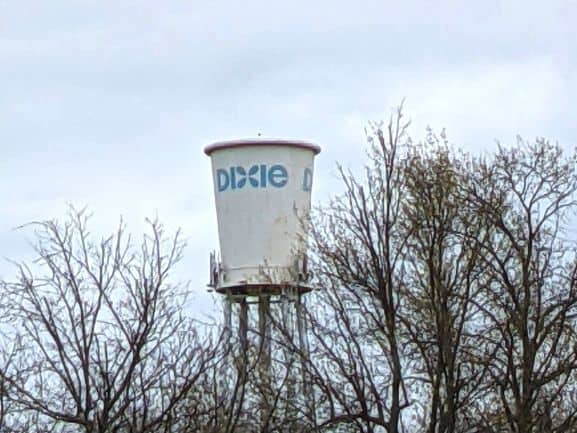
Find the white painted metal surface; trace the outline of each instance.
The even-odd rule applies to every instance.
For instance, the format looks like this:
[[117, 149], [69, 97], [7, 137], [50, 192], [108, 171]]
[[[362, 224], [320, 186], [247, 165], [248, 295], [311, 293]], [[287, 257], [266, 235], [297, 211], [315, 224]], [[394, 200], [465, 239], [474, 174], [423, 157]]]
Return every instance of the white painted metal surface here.
[[318, 146], [302, 141], [255, 139], [215, 143], [204, 150], [211, 157], [220, 246], [221, 259], [214, 273], [213, 284], [219, 291], [230, 287], [254, 286], [303, 285], [306, 279], [306, 266], [303, 262], [306, 253], [302, 235], [301, 218], [310, 212], [314, 156], [321, 150]]

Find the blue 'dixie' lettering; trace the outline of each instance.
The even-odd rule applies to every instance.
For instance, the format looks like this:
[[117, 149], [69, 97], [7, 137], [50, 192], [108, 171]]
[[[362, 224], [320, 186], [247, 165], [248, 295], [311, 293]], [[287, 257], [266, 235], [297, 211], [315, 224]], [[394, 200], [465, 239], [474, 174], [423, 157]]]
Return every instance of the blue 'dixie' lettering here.
[[222, 169], [218, 169], [216, 172], [216, 180], [218, 191], [221, 192], [225, 190], [229, 187], [230, 183], [230, 180], [227, 171]]
[[271, 167], [269, 171], [268, 178], [269, 183], [273, 186], [277, 188], [283, 187], [287, 184], [288, 180], [288, 175], [287, 171], [285, 167], [279, 164], [278, 164]]
[[305, 191], [309, 192], [312, 190], [312, 186], [313, 174], [312, 169], [308, 168], [305, 168], [303, 178], [302, 189]]
[[288, 173], [286, 168], [280, 164], [276, 164], [269, 167], [265, 164], [254, 164], [247, 171], [244, 167], [238, 166], [233, 166], [228, 169], [217, 169], [216, 174], [216, 179], [217, 189], [220, 193], [229, 189], [241, 189], [249, 185], [254, 188], [265, 188], [269, 185], [276, 188], [283, 188], [288, 182]]

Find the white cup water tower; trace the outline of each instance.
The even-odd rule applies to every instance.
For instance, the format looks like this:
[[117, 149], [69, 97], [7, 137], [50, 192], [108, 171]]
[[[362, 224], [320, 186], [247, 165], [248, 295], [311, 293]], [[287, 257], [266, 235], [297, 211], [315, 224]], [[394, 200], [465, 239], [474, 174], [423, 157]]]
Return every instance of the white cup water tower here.
[[307, 291], [307, 277], [305, 244], [302, 231], [302, 220], [310, 211], [314, 156], [320, 152], [320, 148], [313, 144], [301, 141], [256, 139], [220, 142], [207, 146], [204, 152], [211, 157], [221, 256], [220, 264], [213, 260], [210, 285], [220, 293], [239, 295], [279, 294], [284, 287], [298, 288], [302, 293]]
[[303, 220], [310, 212], [315, 157], [320, 151], [320, 147], [310, 142], [295, 140], [259, 138], [218, 142], [207, 146], [204, 151], [211, 159], [220, 248], [220, 257], [213, 253], [210, 262], [210, 287], [225, 297], [225, 326], [231, 330], [233, 321], [238, 324], [238, 335], [242, 345], [248, 344], [247, 335], [253, 305], [258, 305], [258, 332], [261, 342], [265, 347], [262, 363], [265, 371], [270, 365], [269, 319], [271, 312], [271, 304], [280, 304], [281, 320], [287, 328], [297, 332], [301, 347], [305, 351], [303, 339], [304, 325], [300, 312], [301, 296], [310, 290], [306, 251], [306, 235], [303, 231]]

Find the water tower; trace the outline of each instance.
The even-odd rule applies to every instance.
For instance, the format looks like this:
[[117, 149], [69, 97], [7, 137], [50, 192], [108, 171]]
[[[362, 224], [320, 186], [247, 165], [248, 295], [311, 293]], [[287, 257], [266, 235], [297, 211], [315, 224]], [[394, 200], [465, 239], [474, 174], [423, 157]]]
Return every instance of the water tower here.
[[301, 296], [311, 290], [308, 284], [309, 274], [307, 267], [306, 241], [303, 231], [303, 218], [310, 213], [314, 158], [320, 151], [320, 147], [304, 140], [256, 139], [226, 141], [214, 143], [205, 148], [205, 153], [211, 157], [220, 249], [220, 256], [211, 254], [209, 286], [225, 297], [225, 326], [231, 330], [236, 324], [241, 345], [248, 345], [247, 332], [251, 323], [255, 323], [263, 348], [262, 369], [265, 373], [270, 366], [270, 343], [266, 340], [270, 334], [271, 305], [278, 305], [279, 319], [286, 329], [294, 331], [302, 350], [306, 350], [304, 338], [304, 325], [301, 313]]

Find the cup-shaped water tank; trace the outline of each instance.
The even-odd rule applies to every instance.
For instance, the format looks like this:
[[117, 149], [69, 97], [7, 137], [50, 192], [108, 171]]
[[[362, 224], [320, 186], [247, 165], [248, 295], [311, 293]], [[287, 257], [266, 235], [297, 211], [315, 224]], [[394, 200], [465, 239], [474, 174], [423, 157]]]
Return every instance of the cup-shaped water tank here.
[[290, 286], [306, 289], [306, 245], [303, 229], [303, 221], [310, 212], [314, 156], [321, 151], [318, 146], [307, 142], [291, 140], [254, 139], [219, 142], [205, 147], [205, 153], [211, 157], [220, 247], [220, 260], [214, 260], [211, 273], [212, 285], [219, 291], [235, 290], [244, 293], [251, 290], [275, 292], [279, 287]]

